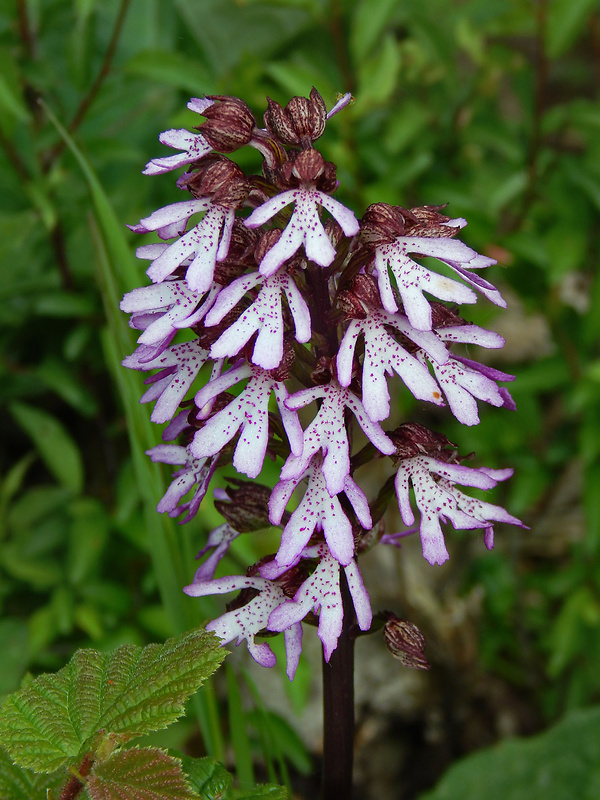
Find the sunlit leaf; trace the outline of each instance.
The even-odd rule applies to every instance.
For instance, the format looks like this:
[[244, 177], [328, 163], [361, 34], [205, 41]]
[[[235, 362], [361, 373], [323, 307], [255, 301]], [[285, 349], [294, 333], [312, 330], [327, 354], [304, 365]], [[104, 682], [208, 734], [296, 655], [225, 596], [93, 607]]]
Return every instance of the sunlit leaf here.
[[181, 761], [156, 748], [132, 748], [112, 755], [106, 760], [95, 764], [86, 785], [90, 800], [193, 800], [198, 797], [189, 787], [181, 767]]
[[19, 765], [42, 772], [50, 772], [64, 765], [75, 763], [87, 749], [99, 729], [112, 733], [121, 741], [168, 726], [183, 714], [185, 702], [218, 666], [226, 655], [217, 638], [201, 629], [197, 629], [176, 639], [170, 639], [163, 645], [150, 645], [144, 648], [126, 644], [108, 655], [90, 649], [78, 651], [67, 666], [54, 675], [41, 675], [21, 691], [9, 696], [0, 710], [0, 741]]

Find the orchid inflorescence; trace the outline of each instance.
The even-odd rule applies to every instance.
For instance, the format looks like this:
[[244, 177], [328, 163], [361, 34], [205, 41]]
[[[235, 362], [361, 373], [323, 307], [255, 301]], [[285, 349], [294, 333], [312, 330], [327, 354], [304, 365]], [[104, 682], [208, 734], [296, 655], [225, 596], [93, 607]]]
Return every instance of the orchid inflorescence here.
[[[226, 613], [206, 626], [225, 642], [246, 640], [251, 654], [264, 667], [276, 663], [269, 644], [254, 637], [269, 632], [284, 632], [289, 678], [294, 676], [302, 646], [302, 620], [317, 622], [326, 661], [336, 647], [344, 619], [340, 581], [347, 581], [359, 629], [368, 631], [374, 618], [356, 557], [377, 542], [397, 544], [403, 533], [420, 532], [424, 557], [433, 565], [449, 559], [441, 526], [449, 520], [456, 529], [483, 529], [485, 546], [493, 547], [493, 522], [522, 523], [502, 508], [464, 494], [456, 485], [490, 489], [513, 474], [511, 469], [468, 468], [448, 438], [414, 422], [386, 431], [381, 424], [390, 417], [389, 378], [396, 374], [417, 400], [448, 408], [465, 426], [479, 423], [477, 400], [514, 410], [512, 396], [496, 383], [514, 377], [469, 359], [452, 349], [463, 344], [499, 349], [505, 343], [500, 335], [464, 321], [456, 312], [456, 304], [475, 303], [478, 291], [497, 306], [506, 306], [498, 290], [478, 274], [496, 261], [478, 254], [456, 237], [467, 222], [445, 216], [440, 205], [407, 209], [382, 203], [371, 204], [361, 219], [330, 195], [337, 189], [336, 168], [313, 147], [331, 117], [352, 101], [344, 94], [328, 114], [323, 100], [314, 87], [308, 98], [294, 96], [285, 108], [269, 99], [262, 130], [242, 99], [215, 95], [191, 100], [187, 107], [206, 119], [194, 131], [168, 130], [159, 141], [181, 152], [149, 161], [144, 174], [157, 175], [186, 166], [176, 185], [190, 197], [162, 208], [130, 228], [137, 233], [155, 232], [163, 242], [141, 246], [136, 255], [151, 262], [147, 272], [152, 284], [127, 293], [120, 307], [131, 314], [130, 326], [140, 331], [138, 348], [122, 362], [134, 370], [153, 371], [141, 402], [154, 402], [152, 421], [167, 424], [162, 443], [148, 451], [150, 459], [179, 467], [157, 509], [186, 522], [197, 513], [216, 469], [231, 465], [251, 481], [228, 477], [228, 488], [214, 489], [215, 504], [226, 522], [212, 531], [199, 557], [207, 556], [184, 591], [193, 596], [240, 592]], [[271, 526], [282, 527], [281, 546], [240, 576], [214, 578], [216, 566], [237, 536]], [[395, 470], [371, 504], [353, 476], [359, 466], [388, 456]], [[262, 156], [262, 175], [248, 175], [226, 155], [249, 145]], [[385, 534], [381, 519], [394, 490], [407, 532]], [[283, 463], [273, 490], [256, 482], [266, 455]], [[394, 631], [387, 616], [386, 638], [399, 650], [409, 624], [399, 621]], [[437, 257], [455, 277], [439, 274], [413, 257]], [[303, 429], [297, 412], [312, 406], [312, 421]], [[298, 488], [303, 492], [294, 510], [286, 508]], [[410, 490], [421, 518], [417, 528]]]

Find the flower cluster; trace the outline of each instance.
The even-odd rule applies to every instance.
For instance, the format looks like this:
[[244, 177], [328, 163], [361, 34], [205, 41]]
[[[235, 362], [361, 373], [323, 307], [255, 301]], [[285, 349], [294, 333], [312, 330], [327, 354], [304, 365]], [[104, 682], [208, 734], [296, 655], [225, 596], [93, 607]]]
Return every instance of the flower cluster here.
[[[293, 678], [302, 646], [302, 621], [316, 623], [327, 661], [342, 631], [343, 591], [351, 596], [358, 628], [368, 631], [372, 621], [370, 602], [357, 565], [357, 556], [376, 541], [398, 543], [381, 526], [381, 497], [371, 504], [353, 475], [361, 463], [386, 456], [395, 471], [395, 488], [401, 515], [407, 526], [415, 525], [415, 505], [424, 556], [433, 565], [449, 558], [441, 525], [449, 521], [457, 529], [483, 529], [486, 547], [493, 546], [493, 522], [522, 523], [501, 508], [463, 493], [457, 485], [489, 490], [512, 471], [465, 467], [455, 447], [444, 437], [412, 422], [388, 431], [382, 426], [391, 414], [391, 382], [401, 382], [421, 403], [447, 407], [465, 426], [479, 423], [478, 401], [514, 410], [514, 403], [503, 383], [514, 378], [463, 356], [461, 346], [503, 347], [502, 337], [464, 321], [453, 308], [476, 302], [478, 292], [500, 307], [506, 305], [498, 291], [479, 274], [494, 261], [478, 254], [458, 238], [466, 221], [445, 216], [440, 205], [408, 209], [383, 203], [371, 204], [360, 220], [333, 195], [337, 188], [336, 167], [314, 147], [331, 117], [351, 102], [347, 94], [329, 111], [315, 88], [308, 98], [294, 97], [285, 108], [270, 99], [261, 129], [247, 105], [237, 97], [213, 96], [191, 100], [187, 107], [204, 119], [193, 132], [169, 129], [159, 140], [179, 153], [150, 160], [144, 173], [155, 176], [185, 166], [176, 185], [186, 196], [130, 226], [135, 233], [154, 233], [161, 241], [139, 247], [137, 256], [150, 262], [147, 271], [151, 284], [126, 294], [121, 305], [140, 334], [136, 351], [122, 362], [128, 367], [150, 373], [141, 402], [153, 402], [152, 421], [166, 424], [161, 443], [147, 453], [153, 460], [179, 466], [157, 510], [187, 521], [197, 513], [215, 471], [229, 465], [252, 480], [230, 479], [228, 489], [215, 489], [215, 504], [227, 521], [213, 531], [199, 556], [206, 557], [186, 591], [191, 596], [239, 592], [225, 614], [208, 625], [225, 642], [246, 640], [251, 654], [261, 664], [272, 667], [276, 656], [261, 635], [284, 631], [289, 678]], [[251, 566], [245, 576], [214, 578], [218, 563], [237, 536], [270, 526], [282, 527], [280, 549]], [[247, 175], [226, 155], [249, 145], [262, 160], [262, 175]], [[280, 463], [279, 481], [272, 489], [257, 483], [266, 456]], [[425, 255], [446, 265], [440, 273], [418, 262]], [[351, 444], [361, 432], [364, 444], [357, 459]]]

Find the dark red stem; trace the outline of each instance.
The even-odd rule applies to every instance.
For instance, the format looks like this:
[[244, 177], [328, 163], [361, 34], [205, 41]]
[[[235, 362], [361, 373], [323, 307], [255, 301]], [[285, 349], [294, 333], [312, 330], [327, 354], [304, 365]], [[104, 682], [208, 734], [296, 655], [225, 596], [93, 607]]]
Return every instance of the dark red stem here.
[[343, 570], [340, 575], [344, 617], [342, 632], [338, 640], [337, 646], [328, 663], [323, 660], [324, 757], [322, 783], [322, 800], [351, 800], [354, 739], [354, 638], [352, 631], [354, 624], [354, 609]]
[[78, 776], [74, 775], [63, 788], [59, 800], [75, 800], [81, 793], [85, 784], [79, 779], [87, 777], [90, 773], [94, 763], [94, 759], [91, 753], [87, 753], [78, 769]]

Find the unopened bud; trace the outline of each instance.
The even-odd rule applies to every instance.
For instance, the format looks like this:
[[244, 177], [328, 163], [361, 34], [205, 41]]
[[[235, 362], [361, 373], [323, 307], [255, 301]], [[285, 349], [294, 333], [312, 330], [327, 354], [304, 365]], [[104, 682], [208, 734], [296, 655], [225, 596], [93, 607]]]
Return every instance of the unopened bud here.
[[432, 431], [418, 423], [404, 423], [388, 434], [397, 449], [393, 457], [395, 462], [420, 455], [432, 456], [439, 460], [448, 461], [454, 454], [447, 449], [455, 446], [442, 434]]
[[406, 235], [412, 236], [436, 238], [445, 238], [455, 236], [461, 228], [447, 225], [451, 218], [438, 211], [446, 205], [431, 206], [427, 206], [417, 207], [410, 209], [410, 216], [407, 220], [406, 229]]
[[208, 120], [197, 127], [214, 150], [225, 153], [230, 153], [249, 143], [256, 124], [254, 117], [246, 103], [239, 98], [216, 95], [209, 95], [208, 99], [216, 101], [201, 113]]
[[209, 197], [213, 203], [228, 208], [239, 208], [247, 197], [250, 190], [250, 185], [243, 172], [233, 161], [222, 156], [214, 155], [206, 157], [203, 161], [199, 162], [194, 170], [183, 174], [177, 182], [178, 187], [182, 189], [188, 189], [194, 198], [204, 198]]
[[397, 237], [405, 234], [407, 217], [410, 213], [398, 206], [394, 206], [384, 203], [376, 203], [370, 205], [366, 210], [361, 221], [361, 239], [365, 245], [378, 246], [388, 243], [392, 243]]
[[383, 629], [384, 640], [387, 648], [393, 656], [399, 660], [404, 666], [415, 669], [429, 669], [430, 665], [424, 654], [424, 649], [426, 645], [426, 639], [417, 627], [411, 622], [400, 619], [390, 612], [385, 612], [387, 619]]
[[285, 145], [299, 145], [310, 148], [313, 142], [321, 136], [324, 130], [327, 117], [325, 103], [317, 90], [313, 87], [308, 98], [297, 96], [292, 98], [284, 108], [268, 97], [268, 109], [265, 113], [264, 118], [267, 129]]
[[271, 489], [263, 485], [234, 478], [229, 478], [230, 485], [225, 490], [229, 500], [215, 500], [214, 505], [233, 529], [241, 533], [246, 533], [270, 527], [268, 504], [271, 493]]

